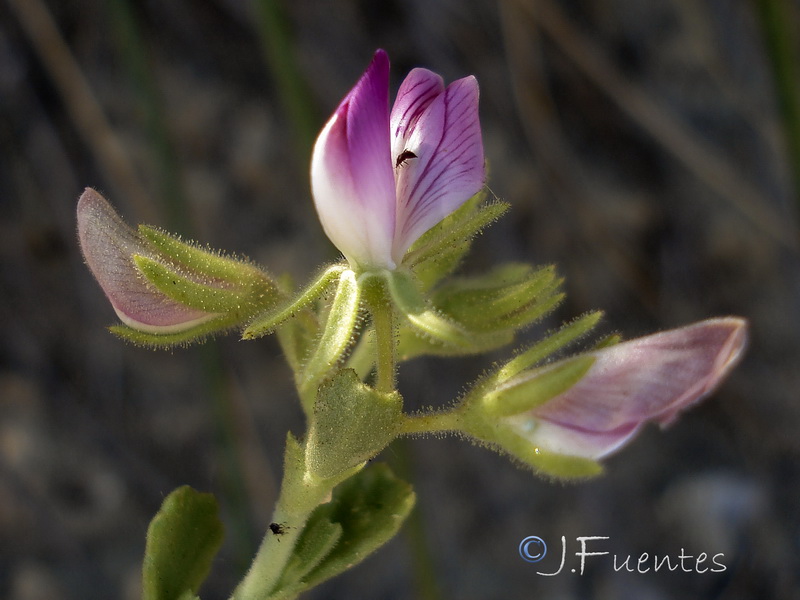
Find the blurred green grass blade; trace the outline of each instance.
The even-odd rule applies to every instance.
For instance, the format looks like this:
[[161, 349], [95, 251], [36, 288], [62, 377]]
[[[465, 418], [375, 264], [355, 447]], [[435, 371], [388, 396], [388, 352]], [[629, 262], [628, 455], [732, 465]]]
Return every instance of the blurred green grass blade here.
[[280, 0], [256, 0], [254, 4], [256, 13], [256, 28], [261, 41], [264, 57], [278, 91], [283, 110], [290, 120], [294, 134], [294, 141], [301, 160], [305, 161], [310, 155], [320, 121], [314, 107], [307, 85], [296, 64], [292, 47], [288, 22]]
[[794, 184], [795, 201], [800, 205], [800, 68], [797, 63], [800, 58], [800, 47], [797, 43], [798, 22], [791, 16], [796, 13], [786, 0], [756, 0], [757, 8], [766, 47], [771, 61], [775, 88], [783, 121], [783, 126]]
[[154, 159], [154, 163], [158, 168], [158, 178], [161, 200], [158, 204], [164, 205], [168, 229], [185, 234], [189, 233], [188, 205], [180, 182], [178, 161], [168, 134], [169, 130], [164, 112], [158, 85], [153, 72], [150, 59], [146, 51], [146, 43], [133, 4], [128, 0], [110, 0], [108, 7], [113, 22], [116, 35], [112, 36], [137, 96], [138, 106], [142, 113], [145, 127]]

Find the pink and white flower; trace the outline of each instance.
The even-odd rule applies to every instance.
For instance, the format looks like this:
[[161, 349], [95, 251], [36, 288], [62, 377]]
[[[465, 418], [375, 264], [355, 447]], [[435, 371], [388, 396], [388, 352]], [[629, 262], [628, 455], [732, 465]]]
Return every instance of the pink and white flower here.
[[139, 234], [124, 222], [109, 203], [95, 190], [87, 188], [79, 199], [77, 209], [77, 224], [80, 247], [87, 264], [108, 298], [121, 321], [133, 329], [149, 333], [166, 334], [185, 331], [214, 318], [217, 314], [190, 308], [166, 296], [147, 281], [134, 262], [134, 257], [138, 255], [158, 260], [162, 258], [143, 240]]
[[[536, 447], [549, 452], [592, 459], [599, 459], [619, 449], [633, 438], [648, 421], [664, 426], [671, 424], [681, 412], [696, 404], [713, 391], [737, 363], [746, 344], [747, 324], [743, 318], [728, 317], [711, 319], [683, 327], [635, 339], [588, 353], [596, 359], [588, 371], [576, 384], [554, 398], [524, 413], [506, 419], [512, 429]], [[505, 383], [504, 388], [526, 383], [562, 363], [555, 363], [550, 366], [520, 375]]]
[[442, 78], [433, 72], [419, 68], [412, 70], [401, 85], [393, 108], [389, 111], [389, 59], [384, 51], [378, 50], [367, 70], [338, 107], [317, 139], [311, 163], [311, 182], [315, 205], [326, 234], [353, 266], [362, 270], [395, 269], [411, 245], [425, 232], [459, 207], [483, 186], [485, 178], [484, 157], [478, 113], [478, 85], [474, 76], [460, 79], [445, 87]]

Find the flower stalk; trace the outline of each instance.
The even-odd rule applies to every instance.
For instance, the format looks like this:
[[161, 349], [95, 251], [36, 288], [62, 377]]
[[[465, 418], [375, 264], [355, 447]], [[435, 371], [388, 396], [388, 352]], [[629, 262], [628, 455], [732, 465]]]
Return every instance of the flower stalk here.
[[397, 339], [394, 308], [386, 288], [385, 279], [378, 277], [368, 277], [365, 286], [365, 298], [372, 321], [374, 335], [373, 339], [375, 350], [375, 387], [378, 391], [386, 393], [396, 391], [396, 351]]

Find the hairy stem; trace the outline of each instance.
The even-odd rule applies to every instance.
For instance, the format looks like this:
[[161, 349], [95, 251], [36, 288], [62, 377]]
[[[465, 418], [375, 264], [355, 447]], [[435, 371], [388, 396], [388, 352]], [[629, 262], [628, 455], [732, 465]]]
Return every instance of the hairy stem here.
[[374, 332], [376, 375], [375, 389], [388, 394], [396, 389], [396, 352], [397, 338], [395, 328], [395, 319], [393, 306], [389, 299], [384, 280], [377, 278], [372, 278], [367, 288], [366, 296], [373, 323]]

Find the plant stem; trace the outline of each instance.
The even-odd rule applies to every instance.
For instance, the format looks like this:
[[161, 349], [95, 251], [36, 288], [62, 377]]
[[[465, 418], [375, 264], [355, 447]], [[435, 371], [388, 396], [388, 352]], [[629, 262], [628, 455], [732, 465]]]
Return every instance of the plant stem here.
[[375, 388], [380, 392], [389, 393], [395, 391], [396, 377], [396, 356], [397, 336], [395, 330], [394, 306], [390, 300], [385, 281], [379, 277], [368, 276], [362, 279], [364, 294], [372, 319], [372, 325], [375, 331]]
[[462, 430], [461, 423], [462, 416], [461, 411], [455, 411], [429, 413], [407, 417], [400, 429], [400, 435], [454, 431]]
[[395, 358], [396, 343], [394, 309], [388, 298], [385, 283], [381, 280], [376, 280], [376, 284], [372, 287], [369, 299], [371, 313], [375, 332], [376, 364], [376, 390], [386, 393], [390, 393], [395, 390], [396, 378], [396, 362]]
[[270, 597], [270, 593], [274, 590], [289, 559], [306, 522], [311, 513], [289, 513], [277, 507], [273, 517], [274, 522], [280, 524], [283, 533], [278, 535], [268, 530], [263, 540], [250, 569], [233, 594], [231, 600], [263, 600]]
[[231, 600], [267, 600], [275, 592], [296, 544], [311, 514], [325, 499], [340, 480], [333, 479], [321, 480], [310, 476], [306, 473], [304, 456], [305, 448], [300, 448], [291, 438], [287, 443], [287, 448], [281, 492], [273, 516], [273, 522], [281, 527], [281, 533], [275, 533], [272, 528], [268, 529], [256, 555], [250, 569], [232, 595]]

